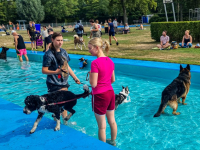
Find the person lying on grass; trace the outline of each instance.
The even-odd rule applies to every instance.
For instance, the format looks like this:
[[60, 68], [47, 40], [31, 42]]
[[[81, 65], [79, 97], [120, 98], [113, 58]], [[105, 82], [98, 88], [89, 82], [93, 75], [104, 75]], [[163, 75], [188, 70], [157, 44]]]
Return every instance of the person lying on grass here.
[[162, 36], [160, 38], [160, 44], [157, 45], [157, 47], [161, 50], [165, 49], [166, 48], [170, 47], [169, 40], [169, 36], [167, 36], [167, 31], [163, 31]]

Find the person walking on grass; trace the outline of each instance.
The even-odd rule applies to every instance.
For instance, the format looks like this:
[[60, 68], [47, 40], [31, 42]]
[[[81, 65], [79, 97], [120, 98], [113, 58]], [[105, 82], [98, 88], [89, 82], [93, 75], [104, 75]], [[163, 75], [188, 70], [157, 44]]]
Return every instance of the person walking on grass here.
[[73, 31], [75, 30], [81, 42], [83, 41], [83, 37], [84, 29], [83, 25], [81, 24], [79, 20], [78, 20], [76, 25], [75, 26], [75, 27]]
[[98, 37], [98, 38], [102, 37], [100, 35], [100, 33], [99, 29], [97, 25], [94, 21], [95, 20], [91, 19], [89, 21], [91, 25], [92, 26], [90, 30], [91, 30], [90, 38]]
[[[48, 35], [49, 35], [46, 40], [46, 42], [47, 46], [46, 51], [48, 51], [50, 46], [52, 43], [52, 37], [53, 33], [54, 33], [52, 28], [49, 28], [48, 31]], [[44, 50], [43, 52], [45, 52]]]
[[24, 43], [23, 37], [20, 35], [18, 35], [16, 31], [12, 30], [11, 33], [13, 35], [14, 39], [15, 49], [17, 53], [17, 54], [19, 57], [19, 61], [22, 62], [23, 61], [22, 56], [23, 55], [25, 57], [26, 61], [29, 61], [27, 54], [26, 47]]
[[89, 72], [90, 76], [89, 77], [89, 81], [92, 87], [92, 106], [96, 120], [98, 124], [98, 136], [100, 141], [106, 142], [106, 117], [111, 129], [111, 139], [107, 139], [107, 143], [108, 143], [114, 146], [116, 145], [115, 140], [116, 140], [117, 132], [117, 125], [115, 119], [115, 96], [113, 88], [111, 84], [115, 81], [114, 64], [112, 60], [103, 53], [104, 48], [107, 54], [109, 51], [110, 46], [108, 42], [103, 40], [99, 38], [94, 38], [89, 41], [88, 46], [89, 52], [90, 52], [92, 56], [96, 56], [98, 58], [91, 62], [91, 71]]
[[43, 49], [44, 53], [46, 50], [46, 46], [49, 34], [48, 36], [48, 32], [46, 26], [43, 26], [43, 32], [42, 30], [41, 34], [44, 40], [44, 51]]
[[100, 25], [98, 20], [95, 21], [96, 25], [97, 24], [100, 34], [100, 38], [102, 36], [101, 27], [102, 29], [101, 25], [101, 23]]
[[119, 44], [116, 37], [115, 36], [114, 26], [111, 19], [108, 20], [108, 25], [109, 39], [110, 45], [112, 45], [111, 40], [111, 35], [113, 37], [116, 42], [116, 46], [117, 45]]
[[[65, 50], [61, 48], [63, 44], [63, 38], [61, 33], [58, 33], [56, 32], [52, 34], [51, 39], [52, 37], [52, 42], [49, 50], [44, 54], [43, 59], [42, 73], [47, 75], [46, 83], [48, 90], [48, 92], [61, 91], [59, 90], [68, 91], [69, 86], [68, 81], [68, 77], [63, 77], [62, 72], [66, 72], [70, 75], [71, 75], [74, 80], [77, 84], [80, 84], [80, 82], [69, 65], [68, 63], [67, 68], [60, 68], [64, 63], [64, 61], [67, 61], [67, 64], [70, 60], [70, 58], [68, 54]], [[62, 114], [63, 118], [67, 117], [67, 112], [65, 109]]]
[[161, 50], [166, 49], [164, 48], [169, 48], [170, 47], [169, 40], [169, 36], [167, 36], [167, 31], [163, 31], [162, 36], [160, 38], [160, 44], [157, 45], [157, 47]]
[[108, 33], [108, 23], [106, 19], [104, 25], [105, 33]]
[[33, 23], [31, 20], [29, 23], [29, 26], [27, 30], [28, 34], [30, 38], [32, 51], [33, 53], [33, 49], [34, 47], [36, 51], [36, 37], [35, 32], [36, 30], [34, 26], [32, 25]]

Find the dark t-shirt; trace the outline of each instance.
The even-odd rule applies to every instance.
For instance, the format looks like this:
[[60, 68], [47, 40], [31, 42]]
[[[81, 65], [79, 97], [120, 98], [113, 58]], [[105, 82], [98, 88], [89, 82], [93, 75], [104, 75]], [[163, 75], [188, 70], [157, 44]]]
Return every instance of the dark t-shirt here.
[[35, 36], [35, 27], [32, 26], [31, 28], [30, 25], [27, 29], [29, 32], [30, 36]]
[[109, 23], [108, 25], [110, 28], [109, 32], [114, 32], [114, 27], [113, 23]]
[[50, 34], [47, 38], [46, 43], [48, 44], [52, 42], [51, 40], [52, 34]]
[[23, 37], [21, 35], [17, 35], [19, 36], [18, 41], [17, 49], [19, 50], [22, 49], [26, 49], [26, 47], [24, 43]]
[[[43, 67], [48, 67], [49, 70], [56, 71], [60, 65], [60, 63], [59, 65], [54, 55], [50, 49], [44, 54], [43, 59]], [[52, 75], [47, 75], [47, 82], [51, 83], [55, 85], [67, 85], [68, 83], [68, 78], [64, 78], [62, 82], [62, 79], [58, 77], [60, 76], [58, 74], [54, 74]], [[64, 57], [67, 61], [68, 63], [70, 60], [70, 58], [67, 52], [65, 52], [67, 51], [61, 48], [60, 51], [60, 55]]]

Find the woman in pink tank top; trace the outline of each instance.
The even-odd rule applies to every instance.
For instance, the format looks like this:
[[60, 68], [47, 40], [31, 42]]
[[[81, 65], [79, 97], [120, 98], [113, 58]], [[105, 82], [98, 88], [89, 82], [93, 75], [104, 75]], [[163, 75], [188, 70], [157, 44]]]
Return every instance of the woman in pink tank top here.
[[105, 116], [106, 116], [111, 129], [111, 139], [107, 139], [107, 142], [112, 145], [116, 145], [115, 141], [117, 134], [117, 125], [115, 121], [114, 113], [115, 107], [115, 95], [111, 84], [115, 81], [114, 66], [114, 64], [112, 60], [103, 53], [103, 49], [105, 49], [107, 53], [108, 53], [110, 46], [108, 42], [106, 41], [102, 41], [102, 39], [98, 38], [94, 38], [89, 41], [88, 45], [89, 51], [90, 52], [92, 56], [97, 56], [97, 59], [93, 60], [91, 64], [90, 79], [90, 83], [92, 87], [92, 106], [98, 125], [98, 135], [100, 140], [104, 142], [106, 142], [106, 136], [105, 132], [106, 128], [106, 121]]

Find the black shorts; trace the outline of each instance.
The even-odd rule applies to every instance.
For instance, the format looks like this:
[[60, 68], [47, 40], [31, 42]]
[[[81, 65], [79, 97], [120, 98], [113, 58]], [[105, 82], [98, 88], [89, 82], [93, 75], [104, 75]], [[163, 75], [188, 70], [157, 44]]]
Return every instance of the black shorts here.
[[32, 35], [30, 39], [32, 41], [36, 41], [36, 36], [34, 35]]
[[63, 88], [69, 88], [70, 85], [69, 84], [63, 85], [57, 85], [47, 82], [46, 83], [48, 90], [48, 92], [52, 92], [57, 91]]
[[82, 37], [82, 34], [76, 34], [80, 37]]
[[109, 36], [115, 36], [115, 32], [109, 32]]

